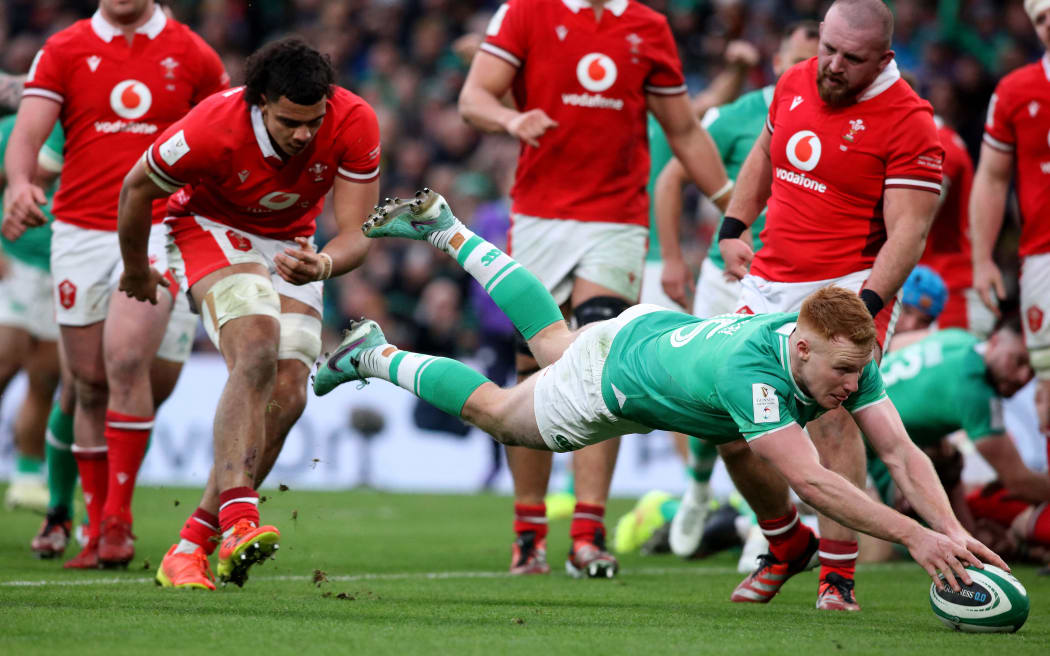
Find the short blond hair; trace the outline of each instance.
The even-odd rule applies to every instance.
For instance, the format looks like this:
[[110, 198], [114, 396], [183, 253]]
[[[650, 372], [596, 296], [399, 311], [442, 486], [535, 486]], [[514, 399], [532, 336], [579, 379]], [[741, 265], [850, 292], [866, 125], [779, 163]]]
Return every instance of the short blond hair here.
[[877, 342], [877, 334], [873, 318], [858, 294], [838, 286], [828, 286], [811, 294], [803, 301], [798, 318], [798, 325], [828, 340], [841, 337], [862, 348], [873, 349]]

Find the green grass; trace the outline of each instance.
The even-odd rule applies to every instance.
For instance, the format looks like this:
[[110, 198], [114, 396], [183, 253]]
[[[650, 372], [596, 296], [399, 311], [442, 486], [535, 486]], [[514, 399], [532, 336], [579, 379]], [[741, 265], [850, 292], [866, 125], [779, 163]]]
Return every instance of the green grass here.
[[[567, 521], [552, 522], [548, 553], [555, 572], [548, 576], [513, 578], [505, 575], [510, 546], [510, 500], [493, 496], [403, 495], [363, 491], [332, 493], [267, 491], [262, 517], [282, 529], [283, 541], [277, 560], [256, 568], [244, 589], [230, 587], [213, 593], [165, 590], [152, 585], [153, 570], [197, 499], [195, 490], [140, 489], [135, 505], [138, 555], [127, 571], [70, 572], [56, 562], [33, 560], [26, 546], [40, 519], [27, 513], [0, 512], [0, 654], [179, 654], [196, 653], [269, 655], [347, 653], [376, 654], [525, 654], [536, 656], [559, 654], [864, 654], [973, 653], [1046, 654], [1050, 640], [1050, 621], [1041, 600], [1050, 599], [1050, 578], [1036, 576], [1033, 567], [1016, 568], [1034, 601], [1028, 622], [1017, 635], [956, 634], [938, 624], [927, 604], [928, 578], [912, 563], [863, 567], [858, 576], [858, 596], [864, 610], [857, 614], [819, 612], [814, 609], [816, 574], [806, 572], [795, 579], [767, 606], [730, 604], [727, 599], [738, 580], [733, 553], [699, 563], [683, 563], [671, 557], [625, 556], [620, 577], [610, 581], [573, 580], [563, 573], [563, 557], [568, 548]], [[631, 501], [615, 500], [608, 511], [613, 520], [630, 507]], [[319, 586], [312, 582], [314, 569], [324, 571], [329, 580]], [[14, 581], [44, 581], [43, 585], [15, 586]]]

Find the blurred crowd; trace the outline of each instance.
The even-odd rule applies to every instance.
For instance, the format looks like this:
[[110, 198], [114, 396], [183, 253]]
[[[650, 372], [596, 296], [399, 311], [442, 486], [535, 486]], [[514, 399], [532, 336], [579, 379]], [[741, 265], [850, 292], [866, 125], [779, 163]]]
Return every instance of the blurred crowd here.
[[[382, 196], [405, 196], [426, 185], [442, 191], [461, 218], [494, 244], [504, 244], [508, 220], [508, 195], [519, 145], [506, 136], [480, 134], [462, 122], [455, 103], [468, 67], [469, 50], [459, 37], [483, 33], [497, 0], [164, 0], [176, 17], [194, 27], [222, 56], [234, 85], [242, 81], [244, 58], [264, 41], [296, 32], [332, 57], [344, 85], [365, 98], [378, 112], [383, 143]], [[509, 356], [510, 325], [459, 269], [426, 245], [387, 240], [374, 243], [366, 264], [358, 271], [328, 283], [326, 326], [333, 333], [350, 317], [366, 316], [378, 320], [391, 340], [407, 348], [442, 355], [473, 355], [490, 367]], [[1041, 51], [1020, 0], [898, 0], [889, 3], [897, 16], [893, 48], [900, 66], [918, 78], [921, 91], [938, 113], [963, 136], [976, 161], [987, 103], [996, 81], [1007, 72], [1038, 57]], [[650, 0], [646, 3], [667, 14], [678, 42], [691, 94], [702, 90], [724, 66], [723, 55], [728, 42], [741, 38], [754, 44], [765, 57], [748, 75], [745, 91], [773, 81], [769, 60], [784, 25], [800, 19], [820, 19], [831, 0]], [[96, 10], [92, 0], [5, 0], [0, 6], [0, 67], [11, 72], [25, 72], [45, 37]], [[701, 253], [712, 230], [708, 220], [692, 223], [690, 252]], [[320, 240], [333, 231], [332, 215], [328, 212], [321, 219]], [[1016, 253], [1007, 234], [1002, 249]]]

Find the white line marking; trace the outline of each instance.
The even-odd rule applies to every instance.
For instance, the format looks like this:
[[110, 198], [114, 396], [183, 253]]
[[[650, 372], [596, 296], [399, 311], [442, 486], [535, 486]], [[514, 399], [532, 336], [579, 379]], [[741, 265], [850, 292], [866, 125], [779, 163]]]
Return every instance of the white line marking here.
[[[327, 575], [326, 579], [330, 582], [417, 580], [492, 579], [512, 578], [511, 573], [504, 571], [449, 571], [440, 572], [365, 573], [354, 575]], [[135, 584], [146, 584], [154, 582], [154, 578], [136, 577], [118, 577], [60, 580], [20, 580], [0, 582], [0, 587], [84, 586], [89, 585]], [[738, 573], [736, 567], [648, 567], [621, 570], [621, 576], [641, 575], [648, 576], [692, 574], [700, 576], [734, 574]], [[313, 575], [284, 575], [266, 576], [251, 576], [250, 581], [283, 582], [313, 582]], [[872, 570], [894, 570], [914, 567], [913, 563], [894, 563], [868, 564], [858, 567], [861, 571]]]

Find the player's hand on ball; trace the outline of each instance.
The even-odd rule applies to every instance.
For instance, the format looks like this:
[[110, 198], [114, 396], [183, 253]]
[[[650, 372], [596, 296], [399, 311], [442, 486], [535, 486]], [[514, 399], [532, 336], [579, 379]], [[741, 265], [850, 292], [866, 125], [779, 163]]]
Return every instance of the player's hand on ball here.
[[509, 134], [534, 147], [539, 147], [539, 139], [547, 130], [557, 127], [558, 123], [552, 119], [541, 109], [534, 109], [523, 113], [519, 114], [509, 121], [506, 128]]
[[[1006, 298], [1005, 288], [1000, 268], [991, 260], [980, 261], [974, 264], [973, 287], [977, 290], [982, 301], [988, 309], [992, 311], [997, 317], [999, 316], [998, 301]], [[992, 295], [994, 290], [994, 299]]]
[[[973, 582], [964, 568], [969, 564], [981, 568], [981, 561], [969, 550], [966, 542], [920, 527], [913, 538], [909, 539], [905, 543], [914, 560], [928, 573], [934, 583], [938, 583], [938, 571], [942, 573], [953, 591], [960, 590], [959, 580], [968, 585]], [[994, 564], [1003, 562], [996, 555], [971, 537], [970, 541], [994, 557]]]
[[661, 282], [663, 289], [667, 296], [684, 308], [688, 309], [691, 305], [692, 298], [695, 291], [695, 284], [691, 271], [682, 259], [665, 259], [661, 275]]
[[130, 271], [126, 269], [121, 275], [118, 289], [130, 297], [140, 301], [147, 301], [154, 305], [158, 303], [157, 287], [169, 287], [169, 282], [162, 273], [152, 267], [148, 268], [141, 272]]
[[284, 279], [292, 284], [301, 285], [325, 279], [331, 276], [332, 261], [329, 255], [317, 252], [315, 248], [306, 237], [296, 237], [295, 241], [299, 248], [286, 248], [284, 253], [278, 253], [274, 259], [277, 272]]
[[747, 274], [754, 255], [752, 248], [745, 240], [738, 238], [733, 239], [722, 239], [719, 243], [719, 248], [725, 263], [725, 276], [728, 281], [739, 281]]

